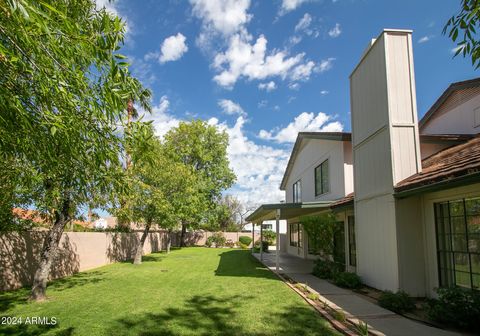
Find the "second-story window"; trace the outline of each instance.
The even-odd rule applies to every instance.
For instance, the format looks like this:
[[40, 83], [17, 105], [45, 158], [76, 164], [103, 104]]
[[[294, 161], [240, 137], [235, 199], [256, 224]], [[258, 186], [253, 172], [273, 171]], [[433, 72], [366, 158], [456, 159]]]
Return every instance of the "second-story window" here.
[[293, 203], [300, 203], [301, 201], [301, 180], [299, 180], [293, 184]]
[[318, 196], [326, 193], [329, 192], [329, 163], [328, 159], [315, 168], [315, 196]]

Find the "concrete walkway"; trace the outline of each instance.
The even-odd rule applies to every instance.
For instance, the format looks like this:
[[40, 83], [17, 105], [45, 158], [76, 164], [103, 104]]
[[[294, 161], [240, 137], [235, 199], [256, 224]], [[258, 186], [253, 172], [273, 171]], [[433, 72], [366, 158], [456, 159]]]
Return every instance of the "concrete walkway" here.
[[[297, 282], [306, 284], [332, 303], [345, 311], [347, 315], [352, 315], [367, 323], [377, 330], [389, 336], [410, 336], [414, 335], [429, 336], [457, 336], [461, 334], [443, 330], [426, 325], [422, 323], [411, 320], [387, 310], [369, 301], [363, 297], [349, 290], [340, 288], [323, 279], [320, 279], [310, 274], [313, 268], [313, 261], [299, 258], [285, 254], [280, 254], [280, 273], [284, 273]], [[275, 271], [275, 251], [267, 254], [263, 254], [263, 263], [273, 271]], [[260, 260], [260, 254], [254, 254], [255, 257]]]

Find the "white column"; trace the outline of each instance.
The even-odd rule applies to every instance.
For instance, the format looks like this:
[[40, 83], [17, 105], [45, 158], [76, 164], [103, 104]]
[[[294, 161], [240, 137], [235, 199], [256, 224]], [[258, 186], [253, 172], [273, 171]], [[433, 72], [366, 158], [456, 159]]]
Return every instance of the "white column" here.
[[255, 224], [256, 223], [252, 222], [252, 246], [251, 251], [253, 255], [254, 251], [254, 245], [255, 241], [254, 240], [255, 236], [254, 235], [254, 230]]
[[263, 222], [258, 223], [260, 224], [260, 260], [263, 261]]
[[275, 261], [276, 267], [276, 272], [279, 272], [279, 264], [280, 242], [279, 227], [280, 213], [280, 209], [277, 209], [276, 212], [276, 257]]

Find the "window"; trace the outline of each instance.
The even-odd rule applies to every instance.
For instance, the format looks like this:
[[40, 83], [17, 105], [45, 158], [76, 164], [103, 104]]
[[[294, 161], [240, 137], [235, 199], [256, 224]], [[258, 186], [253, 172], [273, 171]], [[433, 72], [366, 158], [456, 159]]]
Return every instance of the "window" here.
[[471, 198], [469, 199], [462, 199], [439, 203], [434, 203], [437, 243], [437, 250], [439, 277], [440, 286], [447, 287], [457, 285], [465, 288], [480, 289], [480, 198]]
[[315, 168], [315, 196], [318, 196], [326, 193], [329, 192], [329, 164], [328, 159]]
[[301, 248], [303, 247], [303, 228], [302, 224], [297, 224], [298, 240], [298, 247]]
[[297, 223], [291, 223], [293, 224], [289, 224], [290, 245], [290, 246], [297, 247], [298, 245], [298, 227]]
[[273, 226], [272, 224], [263, 224], [263, 229], [266, 230], [272, 230]]
[[301, 201], [301, 180], [299, 180], [293, 184], [293, 203], [300, 203]]
[[355, 225], [354, 216], [348, 216], [348, 228], [349, 248], [349, 265], [355, 267], [356, 265], [356, 252], [355, 231]]

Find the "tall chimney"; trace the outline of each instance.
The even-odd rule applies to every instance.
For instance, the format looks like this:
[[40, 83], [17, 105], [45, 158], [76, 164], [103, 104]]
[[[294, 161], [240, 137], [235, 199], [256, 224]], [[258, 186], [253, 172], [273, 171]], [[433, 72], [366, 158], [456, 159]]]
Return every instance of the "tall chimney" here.
[[399, 289], [396, 206], [393, 194], [395, 185], [403, 179], [421, 171], [421, 159], [419, 143], [411, 32], [407, 30], [388, 30], [383, 31], [378, 38], [370, 43], [350, 77], [351, 101], [352, 141], [354, 158], [355, 210], [357, 229], [357, 271], [366, 283], [377, 288], [395, 290]]

